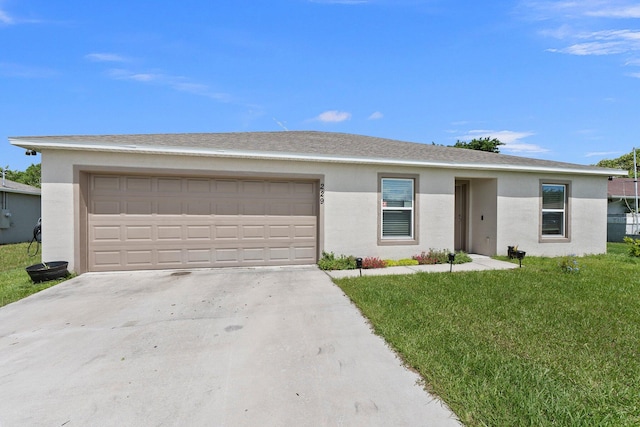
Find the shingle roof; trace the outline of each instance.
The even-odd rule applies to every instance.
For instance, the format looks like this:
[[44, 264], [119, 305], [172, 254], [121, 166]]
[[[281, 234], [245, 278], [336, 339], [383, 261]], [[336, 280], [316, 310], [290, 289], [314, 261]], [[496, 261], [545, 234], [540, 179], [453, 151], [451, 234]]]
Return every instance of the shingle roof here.
[[615, 174], [613, 170], [584, 165], [529, 158], [465, 149], [401, 141], [375, 137], [340, 133], [309, 131], [281, 131], [277, 132], [203, 133], [168, 134], [107, 135], [40, 136], [30, 137], [10, 137], [11, 143], [29, 149], [55, 148], [112, 151], [169, 152], [176, 154], [189, 154], [195, 151], [205, 155], [228, 156], [234, 154], [248, 156], [286, 158], [301, 160], [389, 163], [414, 165], [422, 163], [447, 167], [477, 167], [483, 169], [560, 170], [602, 175]]
[[41, 189], [36, 187], [20, 183], [6, 179], [0, 181], [0, 192], [8, 192], [25, 194], [29, 194], [40, 195], [41, 193]]

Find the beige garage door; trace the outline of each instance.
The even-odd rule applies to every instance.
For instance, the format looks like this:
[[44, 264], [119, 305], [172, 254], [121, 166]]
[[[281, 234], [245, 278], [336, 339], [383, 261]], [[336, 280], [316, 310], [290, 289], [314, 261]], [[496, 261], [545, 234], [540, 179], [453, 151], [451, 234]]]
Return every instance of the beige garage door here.
[[89, 177], [88, 224], [88, 269], [94, 271], [205, 267], [313, 264], [317, 259], [317, 183], [313, 181], [145, 176], [121, 176], [94, 174]]

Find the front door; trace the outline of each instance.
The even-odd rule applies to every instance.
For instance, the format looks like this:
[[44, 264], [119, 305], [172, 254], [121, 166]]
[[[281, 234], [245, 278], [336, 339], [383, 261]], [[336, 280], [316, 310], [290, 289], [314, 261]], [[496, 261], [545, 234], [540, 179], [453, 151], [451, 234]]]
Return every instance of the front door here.
[[467, 251], [467, 190], [468, 184], [465, 182], [456, 182], [455, 187], [455, 216], [454, 235], [455, 233], [454, 247], [455, 251]]

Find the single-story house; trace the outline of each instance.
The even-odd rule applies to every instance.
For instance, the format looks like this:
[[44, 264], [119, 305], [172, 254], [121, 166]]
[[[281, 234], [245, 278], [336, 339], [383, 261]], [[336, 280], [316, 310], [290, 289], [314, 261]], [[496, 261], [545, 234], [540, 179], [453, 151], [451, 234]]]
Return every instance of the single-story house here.
[[41, 215], [41, 191], [39, 188], [2, 178], [0, 186], [0, 244], [18, 243], [30, 241], [33, 237], [33, 230], [37, 222]]
[[636, 196], [640, 194], [640, 190], [634, 178], [614, 178], [608, 181], [607, 197], [608, 201], [607, 211], [608, 215], [608, 224], [607, 241], [612, 242], [621, 242], [626, 235], [635, 235], [640, 234], [639, 217], [633, 214], [636, 209]]
[[11, 144], [42, 153], [43, 259], [64, 260], [78, 273], [90, 271], [302, 264], [315, 264], [323, 251], [365, 257], [402, 259], [432, 248], [490, 255], [506, 254], [508, 246], [517, 246], [529, 254], [549, 256], [606, 252], [608, 176], [624, 174], [619, 170], [349, 134], [307, 131], [275, 132], [12, 137]]

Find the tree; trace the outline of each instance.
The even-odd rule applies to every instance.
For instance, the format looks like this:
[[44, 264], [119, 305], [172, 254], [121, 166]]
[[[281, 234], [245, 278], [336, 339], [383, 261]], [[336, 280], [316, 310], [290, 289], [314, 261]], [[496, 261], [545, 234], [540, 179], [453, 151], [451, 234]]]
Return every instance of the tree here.
[[[633, 154], [633, 149], [631, 152], [614, 159], [604, 159], [598, 162], [595, 166], [603, 167], [619, 169], [627, 170], [630, 177], [634, 177], [634, 173]], [[636, 149], [637, 162], [640, 162], [640, 149]]]
[[496, 138], [486, 137], [482, 138], [475, 138], [468, 142], [458, 140], [452, 147], [470, 149], [489, 152], [495, 153], [499, 153], [499, 146], [504, 144]]
[[8, 166], [4, 168], [5, 174], [6, 179], [40, 188], [41, 184], [41, 163], [31, 165], [24, 171], [10, 170]]

